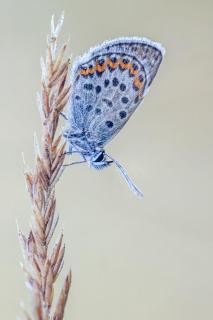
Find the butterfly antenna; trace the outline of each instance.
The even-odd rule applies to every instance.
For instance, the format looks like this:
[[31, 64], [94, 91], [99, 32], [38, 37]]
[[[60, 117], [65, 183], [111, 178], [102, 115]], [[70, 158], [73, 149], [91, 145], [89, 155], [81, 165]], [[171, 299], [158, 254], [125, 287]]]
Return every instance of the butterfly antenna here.
[[108, 158], [110, 158], [112, 160], [119, 170], [127, 183], [129, 187], [133, 192], [135, 194], [139, 197], [141, 198], [143, 197], [143, 193], [141, 192], [130, 178], [127, 173], [123, 166], [117, 161], [107, 154], [106, 154]]

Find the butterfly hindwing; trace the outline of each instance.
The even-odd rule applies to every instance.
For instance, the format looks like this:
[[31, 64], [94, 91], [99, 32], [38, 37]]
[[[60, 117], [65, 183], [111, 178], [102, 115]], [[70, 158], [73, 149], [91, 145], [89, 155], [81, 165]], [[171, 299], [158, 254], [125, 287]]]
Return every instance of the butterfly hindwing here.
[[163, 51], [160, 45], [149, 41], [145, 39], [135, 38], [124, 38], [106, 42], [102, 45], [90, 50], [89, 53], [78, 59], [74, 65], [72, 72], [72, 77], [73, 83], [71, 99], [70, 114], [73, 130], [84, 131], [89, 142], [95, 146], [103, 146], [118, 133], [133, 113], [142, 100], [148, 89], [157, 71], [162, 59]]

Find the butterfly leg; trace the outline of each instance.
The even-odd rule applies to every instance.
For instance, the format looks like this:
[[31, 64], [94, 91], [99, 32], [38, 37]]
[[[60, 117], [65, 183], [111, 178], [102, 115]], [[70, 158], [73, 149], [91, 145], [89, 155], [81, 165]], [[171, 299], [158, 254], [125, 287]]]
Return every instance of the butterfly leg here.
[[87, 162], [85, 157], [82, 153], [82, 152], [76, 150], [72, 151], [72, 149], [67, 151], [63, 154], [67, 155], [71, 155], [75, 153], [80, 155], [81, 156], [83, 160], [79, 161], [71, 162], [73, 163], [66, 164], [63, 166], [69, 166], [74, 164], [78, 164]]
[[63, 165], [63, 167], [71, 166], [71, 165], [84, 163], [87, 161], [85, 160], [81, 160], [83, 161], [78, 161], [67, 164]]
[[60, 112], [60, 115], [66, 120], [68, 120], [67, 116], [62, 112]]
[[61, 155], [71, 155], [75, 153], [77, 154], [81, 154], [83, 156], [81, 152], [79, 151], [69, 151], [69, 150], [65, 152]]

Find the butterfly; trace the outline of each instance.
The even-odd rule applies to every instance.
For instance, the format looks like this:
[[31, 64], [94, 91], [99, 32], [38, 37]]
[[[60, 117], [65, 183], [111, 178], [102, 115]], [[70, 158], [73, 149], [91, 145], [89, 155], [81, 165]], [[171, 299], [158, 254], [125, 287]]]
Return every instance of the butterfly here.
[[112, 138], [116, 136], [140, 104], [147, 93], [161, 63], [165, 50], [160, 44], [149, 40], [145, 38], [132, 37], [128, 38], [122, 38], [106, 41], [102, 44], [90, 49], [89, 52], [77, 58], [73, 65], [71, 72], [71, 80], [72, 88], [67, 115], [65, 117], [68, 123], [68, 127], [64, 130], [63, 135], [67, 139], [69, 148], [67, 154], [77, 153], [81, 156], [82, 160], [71, 164], [87, 162], [89, 166], [95, 169], [103, 169], [114, 163], [120, 171], [134, 193], [139, 196], [143, 195], [128, 176], [125, 170], [120, 163], [105, 152], [104, 147]]

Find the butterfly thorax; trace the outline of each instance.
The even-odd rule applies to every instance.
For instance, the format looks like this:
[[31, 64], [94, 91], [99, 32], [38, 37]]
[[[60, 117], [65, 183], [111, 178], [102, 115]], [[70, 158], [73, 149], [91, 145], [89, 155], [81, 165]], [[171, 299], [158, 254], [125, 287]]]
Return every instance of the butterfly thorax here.
[[67, 139], [69, 148], [68, 149], [69, 154], [78, 153], [82, 158], [84, 160], [88, 163], [89, 166], [95, 169], [102, 169], [109, 166], [112, 162], [111, 160], [107, 160], [107, 156], [103, 147], [97, 147], [97, 146], [94, 141], [89, 141], [88, 138], [87, 134], [84, 129], [80, 132], [74, 132], [68, 129], [64, 131], [63, 135]]

